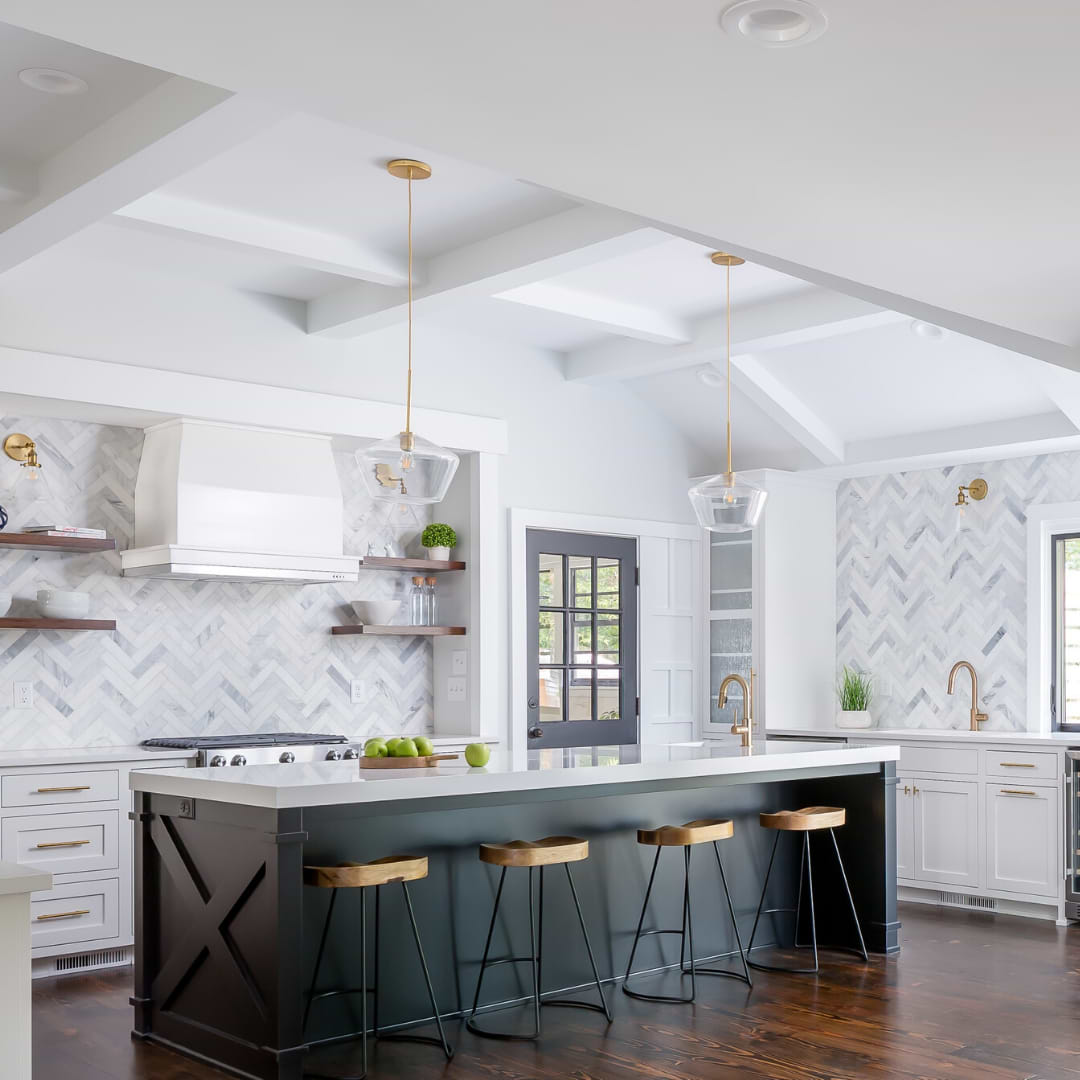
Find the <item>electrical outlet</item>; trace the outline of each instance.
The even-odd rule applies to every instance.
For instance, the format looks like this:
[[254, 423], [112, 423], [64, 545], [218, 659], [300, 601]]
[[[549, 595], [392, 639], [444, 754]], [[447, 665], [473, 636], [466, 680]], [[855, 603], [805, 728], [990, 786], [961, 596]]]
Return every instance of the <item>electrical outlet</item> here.
[[447, 679], [447, 700], [454, 702], [464, 702], [466, 699], [466, 679], [459, 677], [451, 677]]
[[359, 679], [355, 679], [351, 681], [351, 694], [350, 698], [351, 704], [363, 704], [366, 698], [366, 685], [364, 681]]
[[456, 650], [451, 655], [451, 674], [455, 676], [462, 676], [467, 674], [467, 653], [463, 650]]
[[34, 687], [32, 682], [28, 681], [14, 682], [14, 708], [28, 709], [34, 707]]

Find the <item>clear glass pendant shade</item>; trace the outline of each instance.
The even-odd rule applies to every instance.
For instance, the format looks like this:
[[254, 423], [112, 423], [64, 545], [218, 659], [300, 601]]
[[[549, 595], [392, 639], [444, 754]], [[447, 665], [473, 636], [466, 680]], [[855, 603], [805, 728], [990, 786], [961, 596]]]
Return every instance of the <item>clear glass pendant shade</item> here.
[[366, 488], [373, 497], [406, 505], [421, 505], [442, 502], [458, 468], [459, 458], [454, 452], [413, 434], [402, 433], [361, 449], [356, 456]]
[[752, 485], [739, 481], [734, 474], [719, 474], [703, 481], [690, 489], [689, 498], [701, 527], [713, 532], [737, 532], [754, 528], [760, 519], [767, 497], [767, 492]]

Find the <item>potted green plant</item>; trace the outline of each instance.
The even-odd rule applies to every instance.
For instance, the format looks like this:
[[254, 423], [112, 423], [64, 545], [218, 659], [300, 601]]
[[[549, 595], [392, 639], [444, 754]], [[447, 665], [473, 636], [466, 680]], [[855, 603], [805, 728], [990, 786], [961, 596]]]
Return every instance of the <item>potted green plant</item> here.
[[845, 665], [838, 687], [839, 711], [836, 721], [837, 726], [843, 728], [868, 728], [872, 726], [872, 719], [869, 709], [873, 694], [872, 678], [870, 674], [851, 670]]
[[430, 523], [424, 529], [421, 536], [421, 544], [427, 549], [429, 559], [440, 561], [446, 561], [450, 559], [451, 549], [457, 545], [457, 536], [455, 530], [450, 526], [444, 523]]

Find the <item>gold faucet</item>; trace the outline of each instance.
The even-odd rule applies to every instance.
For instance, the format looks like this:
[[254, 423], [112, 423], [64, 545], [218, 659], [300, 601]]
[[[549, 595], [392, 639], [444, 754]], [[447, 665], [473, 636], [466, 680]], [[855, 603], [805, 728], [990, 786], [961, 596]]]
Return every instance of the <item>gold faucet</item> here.
[[731, 684], [736, 684], [741, 688], [744, 708], [743, 724], [738, 724], [738, 704], [733, 705], [735, 716], [735, 721], [730, 730], [730, 734], [741, 735], [741, 746], [752, 749], [753, 701], [753, 692], [752, 688], [757, 674], [751, 669], [750, 683], [749, 687], [744, 678], [737, 674], [729, 674], [722, 681], [719, 688], [718, 701], [718, 708], [722, 709], [727, 706], [728, 689]]
[[988, 714], [978, 711], [978, 678], [974, 668], [969, 662], [961, 660], [954, 664], [949, 674], [947, 692], [953, 694], [957, 672], [963, 667], [970, 673], [971, 687], [970, 731], [978, 731], [980, 723], [988, 720]]

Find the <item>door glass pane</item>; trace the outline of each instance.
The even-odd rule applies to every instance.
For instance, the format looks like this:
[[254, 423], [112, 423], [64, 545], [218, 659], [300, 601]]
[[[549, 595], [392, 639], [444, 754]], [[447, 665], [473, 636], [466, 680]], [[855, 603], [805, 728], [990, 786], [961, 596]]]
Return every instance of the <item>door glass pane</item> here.
[[752, 607], [752, 592], [748, 590], [712, 590], [710, 605], [712, 611], [743, 610], [749, 611]]
[[564, 670], [545, 670], [541, 669], [539, 673], [539, 710], [541, 723], [561, 722], [564, 718], [563, 707]]
[[564, 664], [564, 614], [560, 612], [552, 612], [540, 611], [539, 616], [539, 628], [538, 641], [539, 649], [538, 661], [541, 665], [550, 664]]
[[1058, 647], [1059, 676], [1062, 683], [1059, 708], [1059, 723], [1069, 725], [1080, 724], [1080, 538], [1070, 538], [1060, 541], [1063, 550], [1058, 566], [1063, 578], [1063, 588], [1059, 590], [1059, 601], [1062, 605], [1058, 623], [1060, 636]]
[[612, 614], [597, 614], [596, 641], [597, 663], [603, 665], [617, 665], [620, 661], [620, 632], [621, 616]]
[[752, 622], [750, 618], [712, 619], [710, 626], [710, 651], [711, 655], [727, 654], [748, 655], [752, 653]]
[[592, 595], [592, 558], [585, 556], [572, 556], [568, 557], [569, 572], [572, 590], [571, 606], [579, 608], [592, 608], [593, 604]]
[[711, 565], [710, 583], [712, 589], [750, 589], [752, 585], [752, 543], [713, 544], [710, 549]]
[[572, 664], [590, 664], [594, 663], [593, 652], [593, 623], [591, 614], [575, 614], [571, 615], [573, 620], [573, 651]]
[[572, 668], [570, 672], [570, 684], [568, 694], [568, 720], [594, 720], [593, 709], [593, 695], [594, 673], [592, 669], [582, 668]]
[[613, 720], [620, 718], [621, 681], [619, 669], [606, 668], [597, 670], [597, 698], [598, 720]]
[[540, 553], [539, 558], [539, 602], [541, 606], [564, 606], [563, 573], [563, 555]]
[[620, 605], [620, 569], [619, 560], [611, 559], [597, 558], [597, 607], [604, 609], [618, 609]]

